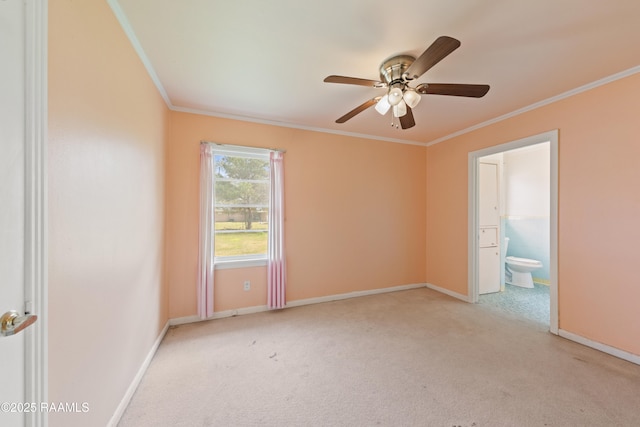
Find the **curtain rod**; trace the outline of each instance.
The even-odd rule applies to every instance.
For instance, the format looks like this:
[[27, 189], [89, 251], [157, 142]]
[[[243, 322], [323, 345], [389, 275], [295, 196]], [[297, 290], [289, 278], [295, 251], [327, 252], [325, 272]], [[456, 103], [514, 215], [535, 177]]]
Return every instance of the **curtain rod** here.
[[273, 148], [257, 147], [247, 146], [235, 144], [226, 144], [215, 142], [208, 141], [204, 140], [201, 140], [200, 143], [203, 144], [209, 144], [221, 146], [233, 146], [247, 148], [259, 149], [263, 149], [276, 152], [286, 153], [286, 149]]

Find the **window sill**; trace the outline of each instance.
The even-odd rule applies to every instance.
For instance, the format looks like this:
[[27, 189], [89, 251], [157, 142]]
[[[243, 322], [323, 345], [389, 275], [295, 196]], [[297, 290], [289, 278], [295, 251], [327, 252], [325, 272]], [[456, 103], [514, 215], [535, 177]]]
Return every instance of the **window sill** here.
[[260, 258], [258, 259], [254, 258], [252, 259], [240, 259], [218, 260], [214, 261], [214, 270], [230, 269], [243, 268], [254, 267], [267, 266], [267, 258]]

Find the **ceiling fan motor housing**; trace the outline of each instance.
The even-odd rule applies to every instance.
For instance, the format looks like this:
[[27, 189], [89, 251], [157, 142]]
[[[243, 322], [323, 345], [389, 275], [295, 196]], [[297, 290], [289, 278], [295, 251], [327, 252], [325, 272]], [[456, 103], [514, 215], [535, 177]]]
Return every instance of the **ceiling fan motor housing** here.
[[389, 58], [382, 63], [380, 67], [380, 78], [387, 83], [389, 87], [398, 87], [402, 88], [405, 86], [406, 82], [403, 75], [416, 58], [409, 55], [398, 55]]

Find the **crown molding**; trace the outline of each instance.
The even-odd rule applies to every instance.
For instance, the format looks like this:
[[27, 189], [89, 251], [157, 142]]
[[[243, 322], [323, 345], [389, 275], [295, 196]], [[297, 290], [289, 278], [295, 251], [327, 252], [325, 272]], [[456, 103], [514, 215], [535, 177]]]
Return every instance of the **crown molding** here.
[[149, 75], [167, 106], [172, 110], [173, 106], [168, 95], [152, 65], [140, 43], [129, 21], [117, 0], [107, 0], [108, 3], [126, 35], [130, 41], [135, 51], [138, 55]]
[[332, 134], [344, 136], [374, 140], [411, 145], [426, 146], [426, 143], [422, 142], [407, 140], [382, 137], [371, 135], [315, 127], [263, 119], [213, 112], [205, 110], [181, 107], [171, 106], [169, 108], [173, 111], [208, 116], [254, 123], [263, 124], [281, 127]]
[[631, 68], [595, 81], [573, 89], [522, 108], [478, 124], [428, 142], [424, 145], [430, 146], [496, 123], [556, 102], [609, 83], [625, 78], [640, 72], [640, 66], [636, 66]]

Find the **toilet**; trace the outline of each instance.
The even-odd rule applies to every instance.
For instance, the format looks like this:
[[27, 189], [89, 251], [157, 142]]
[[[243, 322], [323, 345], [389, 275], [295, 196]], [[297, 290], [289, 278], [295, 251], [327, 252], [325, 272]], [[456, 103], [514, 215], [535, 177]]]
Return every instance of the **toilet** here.
[[[532, 276], [531, 272], [542, 267], [543, 265], [540, 261], [531, 259], [511, 256], [507, 256], [505, 259], [506, 264], [505, 275], [505, 283], [525, 288], [534, 288]], [[505, 254], [508, 247], [509, 238], [505, 238]]]

